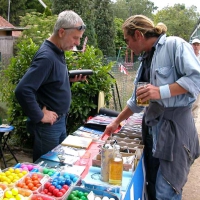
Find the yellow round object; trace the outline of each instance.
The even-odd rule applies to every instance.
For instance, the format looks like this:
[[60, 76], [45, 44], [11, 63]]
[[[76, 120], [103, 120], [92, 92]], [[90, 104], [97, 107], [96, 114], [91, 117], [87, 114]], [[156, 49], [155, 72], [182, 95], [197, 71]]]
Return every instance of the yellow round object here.
[[20, 179], [16, 178], [12, 180], [12, 183], [14, 183], [18, 181]]
[[14, 188], [11, 190], [14, 197], [15, 196], [18, 194], [18, 189], [16, 188]]
[[15, 197], [16, 200], [23, 200], [24, 198], [21, 194], [17, 194]]
[[5, 192], [5, 197], [7, 198], [11, 198], [13, 196], [11, 191], [9, 190]]
[[8, 176], [12, 173], [10, 171], [6, 171], [5, 174], [7, 176]]
[[25, 175], [24, 174], [20, 172], [18, 175], [19, 178], [21, 178]]
[[14, 168], [9, 168], [8, 171], [10, 171], [12, 174], [14, 172]]
[[15, 170], [14, 168], [14, 173], [18, 174], [19, 173], [22, 171], [18, 168], [16, 168]]
[[24, 175], [26, 175], [28, 172], [29, 171], [23, 170], [21, 173]]
[[6, 175], [3, 171], [0, 175], [2, 176], [6, 176]]
[[9, 178], [11, 181], [15, 178], [11, 175], [10, 175], [6, 178]]

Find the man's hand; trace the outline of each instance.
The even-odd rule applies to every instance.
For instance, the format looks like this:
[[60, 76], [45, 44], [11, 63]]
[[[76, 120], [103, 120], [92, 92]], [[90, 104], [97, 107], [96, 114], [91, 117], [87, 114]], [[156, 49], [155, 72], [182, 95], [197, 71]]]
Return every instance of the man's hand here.
[[70, 82], [74, 82], [83, 81], [87, 81], [86, 77], [87, 79], [87, 76], [83, 76], [81, 73], [79, 76], [77, 74], [74, 78], [70, 78]]
[[44, 106], [42, 110], [42, 111], [44, 114], [44, 116], [41, 121], [43, 123], [50, 123], [52, 126], [54, 124], [58, 117], [57, 113], [53, 112], [55, 111], [50, 111], [46, 109], [46, 106]]
[[110, 123], [110, 124], [106, 126], [106, 128], [104, 132], [104, 134], [109, 135], [115, 132], [117, 129], [119, 125], [118, 123], [114, 122]]
[[151, 99], [160, 99], [160, 94], [159, 87], [154, 86], [150, 84], [147, 85], [143, 87], [138, 88], [136, 92], [136, 95], [138, 99], [141, 99], [141, 102], [144, 102]]

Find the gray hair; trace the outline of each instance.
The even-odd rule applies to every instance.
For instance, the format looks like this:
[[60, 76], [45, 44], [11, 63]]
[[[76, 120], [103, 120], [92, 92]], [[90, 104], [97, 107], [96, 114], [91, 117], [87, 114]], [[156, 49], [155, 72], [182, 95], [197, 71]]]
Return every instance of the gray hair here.
[[84, 25], [84, 23], [80, 16], [78, 14], [71, 10], [67, 10], [62, 12], [58, 15], [58, 17], [56, 23], [55, 22], [53, 33], [56, 34], [60, 28], [65, 28], [74, 27], [79, 23], [80, 25]]

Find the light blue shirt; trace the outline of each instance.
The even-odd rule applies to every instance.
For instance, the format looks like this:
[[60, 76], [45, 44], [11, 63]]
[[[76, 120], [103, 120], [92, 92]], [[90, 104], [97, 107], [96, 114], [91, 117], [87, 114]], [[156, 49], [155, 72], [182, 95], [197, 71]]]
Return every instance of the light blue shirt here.
[[[159, 87], [160, 91], [161, 99], [157, 100], [150, 100], [152, 101], [156, 101], [165, 107], [170, 107], [191, 106], [200, 92], [200, 64], [193, 50], [191, 45], [182, 39], [174, 36], [167, 37], [164, 34], [160, 39], [155, 47], [154, 55], [153, 55], [150, 72], [150, 84], [154, 85]], [[142, 71], [142, 62], [138, 69], [134, 82], [135, 88], [133, 92], [132, 96], [127, 102], [127, 106], [131, 109], [133, 113], [137, 113], [142, 111], [143, 107], [137, 106], [136, 99], [136, 87], [137, 83], [140, 78]], [[182, 87], [188, 91], [188, 93], [171, 97], [169, 85], [173, 83], [176, 82]]]

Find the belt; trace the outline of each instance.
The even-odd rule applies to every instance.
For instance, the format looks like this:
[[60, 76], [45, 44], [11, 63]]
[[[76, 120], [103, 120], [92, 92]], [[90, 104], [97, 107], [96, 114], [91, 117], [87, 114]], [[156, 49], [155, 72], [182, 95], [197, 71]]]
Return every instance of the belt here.
[[62, 117], [68, 115], [65, 113], [58, 114], [57, 112], [58, 117]]

